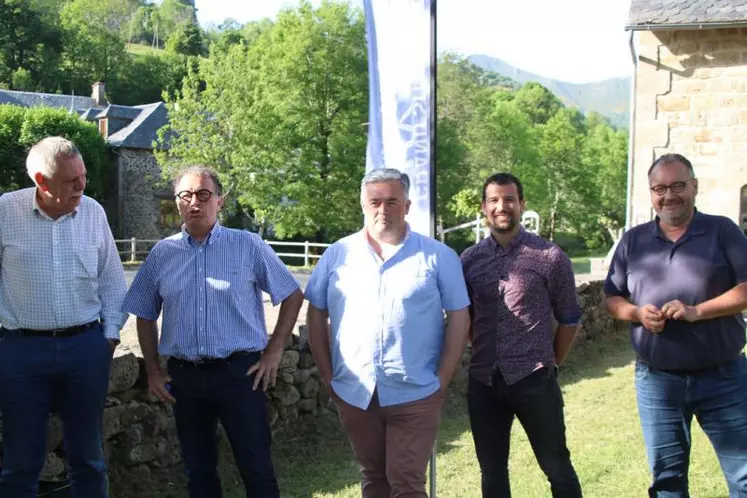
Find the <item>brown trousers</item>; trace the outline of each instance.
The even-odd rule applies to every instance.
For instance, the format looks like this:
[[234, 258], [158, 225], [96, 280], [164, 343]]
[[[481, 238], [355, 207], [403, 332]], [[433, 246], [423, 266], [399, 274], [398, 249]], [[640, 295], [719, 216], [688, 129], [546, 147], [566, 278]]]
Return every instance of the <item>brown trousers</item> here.
[[423, 399], [394, 406], [380, 407], [376, 391], [367, 410], [362, 410], [345, 402], [332, 391], [332, 397], [338, 408], [341, 422], [360, 465], [362, 476], [362, 498], [425, 498], [426, 470], [437, 432], [445, 394], [438, 391]]

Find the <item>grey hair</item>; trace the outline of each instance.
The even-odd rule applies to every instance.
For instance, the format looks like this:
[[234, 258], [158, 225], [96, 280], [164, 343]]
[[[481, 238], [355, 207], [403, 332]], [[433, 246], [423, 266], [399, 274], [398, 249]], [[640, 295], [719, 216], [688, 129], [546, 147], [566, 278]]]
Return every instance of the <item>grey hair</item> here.
[[29, 177], [36, 183], [35, 177], [37, 173], [41, 173], [45, 178], [50, 179], [54, 176], [58, 168], [57, 161], [60, 158], [69, 158], [81, 156], [80, 151], [72, 141], [58, 136], [44, 138], [33, 146], [29, 152], [26, 161], [27, 172]]
[[174, 177], [173, 186], [175, 192], [181, 180], [187, 175], [191, 175], [209, 178], [212, 180], [216, 188], [215, 194], [219, 196], [223, 194], [223, 187], [217, 173], [213, 168], [203, 165], [190, 165], [181, 170], [175, 178]]
[[403, 187], [405, 200], [409, 199], [410, 180], [407, 174], [393, 168], [380, 168], [369, 171], [363, 178], [361, 184], [361, 199], [363, 199], [365, 192], [365, 188], [368, 184], [385, 182], [388, 181], [399, 181]]

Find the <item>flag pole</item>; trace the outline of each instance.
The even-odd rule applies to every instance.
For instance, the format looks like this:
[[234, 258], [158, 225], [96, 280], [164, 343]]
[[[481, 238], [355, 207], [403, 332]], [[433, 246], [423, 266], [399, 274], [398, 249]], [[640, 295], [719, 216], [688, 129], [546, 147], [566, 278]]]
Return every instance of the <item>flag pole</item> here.
[[[437, 151], [437, 65], [438, 61], [437, 54], [437, 0], [430, 0], [430, 46], [431, 50], [430, 71], [430, 174], [430, 230], [432, 239], [437, 237]], [[436, 466], [437, 440], [434, 441], [430, 462], [430, 498], [436, 498]]]

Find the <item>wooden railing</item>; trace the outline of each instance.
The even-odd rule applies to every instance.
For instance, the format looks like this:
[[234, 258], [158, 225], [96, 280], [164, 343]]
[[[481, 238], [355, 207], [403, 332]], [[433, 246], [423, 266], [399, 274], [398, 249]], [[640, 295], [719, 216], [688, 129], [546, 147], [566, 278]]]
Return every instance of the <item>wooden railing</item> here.
[[[152, 246], [156, 244], [159, 240], [138, 239], [134, 237], [130, 239], [123, 239], [115, 240], [120, 256], [123, 261], [135, 262], [144, 260], [149, 253]], [[317, 259], [321, 257], [321, 254], [315, 254], [311, 252], [310, 248], [327, 248], [332, 244], [320, 243], [316, 243], [307, 241], [301, 242], [293, 242], [265, 240], [269, 246], [294, 247], [302, 247], [304, 252], [276, 252], [279, 257], [296, 258], [302, 258], [304, 262], [304, 266], [309, 266], [312, 259]]]

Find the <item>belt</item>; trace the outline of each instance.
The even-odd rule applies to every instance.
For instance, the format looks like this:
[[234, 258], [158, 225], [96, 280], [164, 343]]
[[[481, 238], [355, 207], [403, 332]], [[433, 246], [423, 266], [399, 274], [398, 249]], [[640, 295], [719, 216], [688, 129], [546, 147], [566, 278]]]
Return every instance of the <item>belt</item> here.
[[99, 324], [98, 319], [85, 324], [61, 329], [45, 330], [37, 330], [20, 328], [18, 329], [3, 329], [4, 333], [10, 336], [23, 337], [70, 337], [86, 331]]
[[211, 368], [220, 366], [238, 358], [255, 354], [259, 355], [261, 353], [254, 351], [238, 351], [231, 353], [228, 357], [220, 358], [205, 357], [197, 360], [189, 360], [176, 357], [171, 357], [168, 361], [173, 364], [175, 364], [180, 367], [197, 368]]

